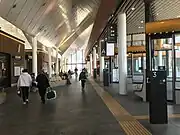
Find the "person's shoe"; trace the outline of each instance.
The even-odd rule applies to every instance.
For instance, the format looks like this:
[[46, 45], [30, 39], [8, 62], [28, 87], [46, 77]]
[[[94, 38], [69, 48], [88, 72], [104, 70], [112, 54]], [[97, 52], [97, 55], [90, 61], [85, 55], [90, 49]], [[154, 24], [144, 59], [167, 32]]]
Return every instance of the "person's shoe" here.
[[45, 104], [45, 101], [40, 102], [43, 104]]
[[29, 101], [30, 100], [26, 99], [26, 103], [29, 103]]
[[23, 105], [26, 105], [28, 103], [24, 102], [23, 101]]

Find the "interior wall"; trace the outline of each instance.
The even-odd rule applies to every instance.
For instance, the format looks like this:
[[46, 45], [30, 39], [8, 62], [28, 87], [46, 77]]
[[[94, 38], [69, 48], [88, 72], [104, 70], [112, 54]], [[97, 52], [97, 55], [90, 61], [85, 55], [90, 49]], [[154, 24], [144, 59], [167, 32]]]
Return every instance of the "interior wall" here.
[[22, 40], [18, 39], [17, 38], [10, 35], [0, 30], [0, 52], [9, 54], [10, 56], [10, 70], [9, 70], [11, 77], [10, 82], [11, 80], [11, 84], [13, 84], [17, 82], [18, 76], [16, 76], [14, 75], [15, 71], [14, 73], [14, 68], [15, 66], [19, 67], [24, 68], [24, 61], [25, 57], [24, 48], [24, 42]]

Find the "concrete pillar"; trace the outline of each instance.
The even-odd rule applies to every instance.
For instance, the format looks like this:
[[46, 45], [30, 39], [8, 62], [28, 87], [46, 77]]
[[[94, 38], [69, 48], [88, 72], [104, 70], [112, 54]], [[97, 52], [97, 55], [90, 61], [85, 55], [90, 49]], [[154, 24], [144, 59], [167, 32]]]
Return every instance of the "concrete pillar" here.
[[59, 60], [58, 55], [59, 55], [58, 51], [58, 47], [56, 50], [56, 75], [59, 75]]
[[92, 54], [90, 54], [90, 76], [92, 76], [92, 71], [93, 67], [92, 64], [93, 66], [92, 58]]
[[100, 59], [100, 81], [103, 81], [103, 73], [105, 62], [104, 57], [103, 55]]
[[118, 67], [118, 61], [119, 63], [118, 57], [117, 55], [115, 58], [115, 67]]
[[[163, 52], [162, 51], [158, 51], [158, 66], [163, 66]], [[158, 38], [157, 43], [159, 47], [159, 49], [162, 48], [163, 43], [163, 39], [159, 39]]]
[[52, 66], [52, 61], [51, 56], [52, 58], [51, 54], [52, 52], [52, 48], [49, 47], [48, 50], [48, 64], [49, 74], [49, 78], [53, 77], [52, 76], [52, 69], [51, 64]]
[[76, 50], [76, 67], [77, 69], [78, 57], [78, 50]]
[[127, 93], [126, 85], [127, 73], [127, 47], [126, 43], [127, 45], [126, 32], [127, 34], [126, 29], [126, 14], [124, 13], [120, 13], [118, 16], [118, 57], [119, 61], [118, 65], [119, 69], [119, 94], [124, 95], [128, 94]]
[[100, 41], [99, 47], [100, 46], [99, 48], [100, 52], [99, 50], [100, 63], [100, 80], [102, 83], [103, 79], [103, 71], [105, 63], [104, 58], [104, 56], [101, 56], [101, 42], [103, 41]]
[[141, 72], [140, 68], [142, 65], [141, 61], [142, 63], [141, 58], [142, 57], [138, 57], [138, 68], [139, 72]]
[[158, 66], [163, 66], [163, 52], [162, 51], [158, 51]]
[[96, 52], [96, 48], [94, 46], [93, 51], [93, 69], [96, 69], [97, 67]]
[[64, 61], [65, 68], [65, 72], [68, 72], [69, 68], [68, 70], [68, 64], [67, 66], [68, 60], [66, 57]]
[[86, 67], [88, 71], [88, 73], [89, 75], [91, 71], [90, 70], [91, 66], [90, 65], [90, 61], [87, 61], [87, 66]]
[[33, 38], [32, 39], [32, 72], [36, 74], [34, 75], [37, 76], [37, 38], [35, 37]]
[[66, 69], [66, 58], [64, 58], [64, 71], [67, 72]]

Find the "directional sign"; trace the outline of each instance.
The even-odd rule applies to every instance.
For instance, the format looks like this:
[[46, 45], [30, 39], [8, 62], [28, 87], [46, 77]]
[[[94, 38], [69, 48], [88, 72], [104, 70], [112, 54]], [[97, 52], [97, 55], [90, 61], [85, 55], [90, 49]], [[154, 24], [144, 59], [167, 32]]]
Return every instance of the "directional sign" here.
[[101, 56], [106, 56], [106, 43], [107, 42], [103, 41], [101, 43]]
[[106, 53], [105, 49], [103, 49], [101, 53], [103, 55], [107, 54]]

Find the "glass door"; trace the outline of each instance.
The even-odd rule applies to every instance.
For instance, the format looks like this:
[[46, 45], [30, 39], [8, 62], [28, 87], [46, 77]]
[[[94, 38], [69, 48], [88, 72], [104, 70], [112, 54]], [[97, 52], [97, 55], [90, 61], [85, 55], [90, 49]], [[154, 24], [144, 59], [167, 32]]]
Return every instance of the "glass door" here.
[[167, 72], [167, 100], [171, 102], [175, 101], [174, 100], [174, 92], [175, 94], [174, 85], [172, 84], [176, 83], [174, 81], [174, 73], [173, 54], [174, 50], [173, 52], [172, 38], [165, 38], [163, 39], [153, 39], [152, 42], [153, 47], [152, 58], [152, 70], [158, 70], [158, 67], [161, 66], [165, 66], [165, 68]]
[[176, 68], [175, 73], [175, 78], [176, 76], [175, 83], [175, 90], [180, 90], [180, 34], [176, 34], [175, 37], [175, 44], [176, 42], [174, 49], [175, 47], [175, 70]]

